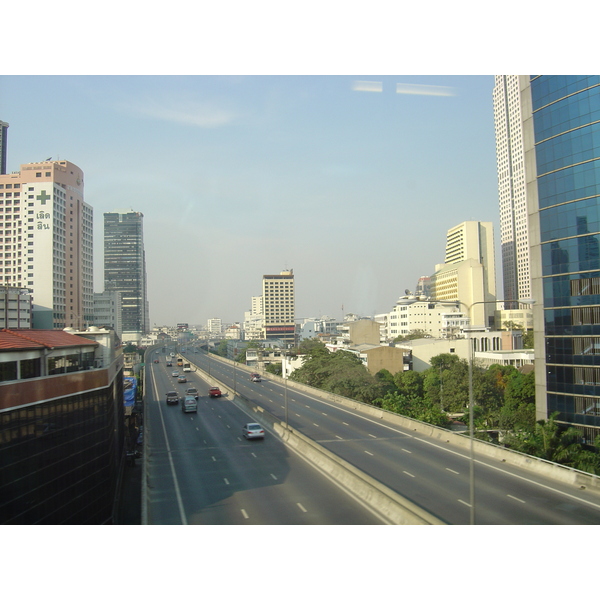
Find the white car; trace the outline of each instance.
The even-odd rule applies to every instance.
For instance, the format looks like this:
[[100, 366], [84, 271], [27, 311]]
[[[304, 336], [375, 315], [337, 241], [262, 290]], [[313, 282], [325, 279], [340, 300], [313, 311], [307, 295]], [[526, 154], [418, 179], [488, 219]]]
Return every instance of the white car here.
[[247, 423], [242, 427], [243, 434], [246, 439], [259, 438], [264, 438], [265, 435], [263, 427], [257, 423]]
[[172, 372], [172, 377], [179, 377], [179, 372], [180, 371], [176, 370]]

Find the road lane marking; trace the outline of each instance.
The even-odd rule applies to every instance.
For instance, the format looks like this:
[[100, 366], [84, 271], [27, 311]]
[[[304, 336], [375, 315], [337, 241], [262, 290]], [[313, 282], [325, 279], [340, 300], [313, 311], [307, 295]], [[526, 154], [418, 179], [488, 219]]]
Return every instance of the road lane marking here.
[[308, 510], [304, 508], [302, 504], [298, 503], [297, 504], [297, 505], [302, 511], [306, 513], [307, 511]]
[[370, 437], [376, 438], [378, 437], [372, 434], [368, 434]]
[[402, 448], [401, 450], [404, 452], [408, 453], [412, 453], [413, 452], [406, 449]]
[[247, 513], [244, 509], [241, 509], [241, 512], [245, 519], [249, 519], [249, 517]]
[[[162, 405], [159, 401], [159, 412], [169, 461], [177, 503], [181, 521], [184, 526], [188, 524], [183, 504], [182, 498], [176, 473], [167, 431], [162, 409]], [[155, 395], [158, 399], [158, 393], [156, 381], [154, 373], [154, 369], [152, 369], [152, 376]], [[146, 506], [143, 506], [142, 511], [148, 510]]]
[[348, 426], [350, 425], [346, 422], [341, 422], [345, 425]]
[[224, 478], [224, 481], [226, 485], [229, 485], [229, 482], [227, 478]]
[[374, 454], [365, 450], [364, 452], [370, 455], [370, 456], [374, 456]]
[[270, 476], [275, 480], [277, 480], [277, 477], [273, 474], [271, 472]]
[[465, 505], [470, 508], [471, 506], [470, 504], [460, 499], [458, 499], [458, 503], [459, 502]]
[[460, 473], [452, 469], [448, 468], [446, 468], [446, 470], [453, 473], [458, 475]]
[[319, 425], [313, 422], [313, 425], [317, 427], [319, 427]]
[[522, 503], [526, 503], [525, 501], [521, 499], [516, 497], [509, 494], [507, 496], [510, 498]]
[[214, 462], [216, 462], [216, 458], [213, 456], [211, 457]]
[[327, 413], [322, 412], [322, 415], [327, 416], [328, 416]]
[[257, 458], [256, 454], [253, 452], [251, 453], [253, 457]]
[[343, 438], [337, 435], [336, 436], [337, 438], [341, 440], [343, 439]]
[[403, 473], [409, 476], [414, 478], [416, 476], [406, 471], [403, 471]]

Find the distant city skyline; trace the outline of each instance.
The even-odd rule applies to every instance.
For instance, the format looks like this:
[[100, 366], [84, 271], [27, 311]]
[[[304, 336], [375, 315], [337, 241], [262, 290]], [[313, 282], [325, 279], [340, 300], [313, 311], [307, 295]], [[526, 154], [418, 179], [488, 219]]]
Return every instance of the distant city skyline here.
[[102, 213], [125, 209], [144, 212], [150, 324], [201, 323], [216, 315], [225, 322], [242, 321], [253, 296], [259, 294], [262, 274], [294, 268], [296, 283], [296, 317], [340, 317], [349, 312], [366, 315], [389, 311], [406, 288], [414, 288], [421, 276], [429, 276], [443, 259], [446, 230], [466, 220], [492, 221], [497, 232], [498, 215], [491, 76], [188, 76], [184, 77], [10, 76], [0, 78], [0, 119], [10, 124], [6, 168], [10, 173], [22, 164], [46, 158], [71, 160], [85, 172], [85, 199], [94, 209], [94, 291], [103, 291]]

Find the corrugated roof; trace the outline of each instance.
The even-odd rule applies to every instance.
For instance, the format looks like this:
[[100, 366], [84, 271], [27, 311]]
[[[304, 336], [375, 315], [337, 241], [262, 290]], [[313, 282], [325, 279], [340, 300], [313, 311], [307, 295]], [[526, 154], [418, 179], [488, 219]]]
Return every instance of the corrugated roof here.
[[89, 345], [94, 346], [99, 345], [95, 341], [60, 330], [0, 329], [0, 350], [24, 349], [29, 348], [35, 349], [44, 348], [72, 347]]

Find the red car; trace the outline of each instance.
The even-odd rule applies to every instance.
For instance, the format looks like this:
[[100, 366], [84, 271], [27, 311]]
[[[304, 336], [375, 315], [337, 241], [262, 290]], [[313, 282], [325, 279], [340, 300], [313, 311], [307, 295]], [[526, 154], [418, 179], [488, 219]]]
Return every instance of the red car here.
[[209, 396], [212, 397], [220, 397], [223, 395], [222, 394], [221, 390], [217, 387], [212, 387], [210, 388], [209, 389]]

